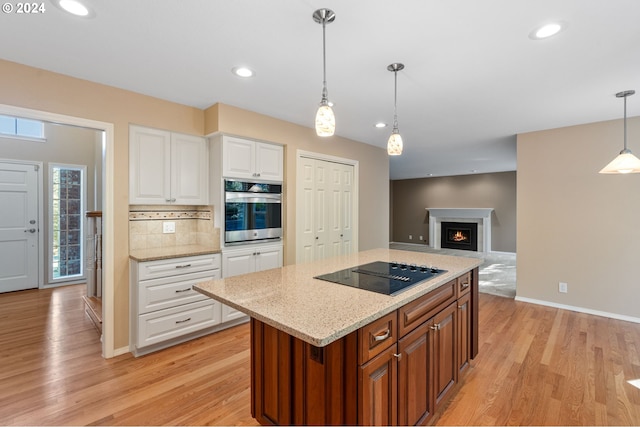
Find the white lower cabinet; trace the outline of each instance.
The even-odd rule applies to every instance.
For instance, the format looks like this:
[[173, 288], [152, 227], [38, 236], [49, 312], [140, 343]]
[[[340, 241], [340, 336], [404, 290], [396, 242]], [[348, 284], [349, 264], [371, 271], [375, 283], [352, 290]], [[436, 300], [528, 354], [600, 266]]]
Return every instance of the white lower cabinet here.
[[212, 326], [219, 324], [221, 319], [220, 303], [207, 301], [200, 301], [181, 306], [140, 315], [138, 322], [138, 334], [137, 347], [140, 348], [172, 339]]
[[138, 262], [132, 259], [130, 270], [130, 351], [137, 356], [171, 346], [240, 323], [237, 317], [229, 316], [223, 317], [223, 308], [222, 304], [194, 290], [193, 285], [200, 282], [221, 278], [221, 254], [208, 254], [204, 255]]
[[[269, 269], [282, 267], [283, 261], [282, 251], [283, 247], [280, 245], [258, 245], [246, 246], [241, 248], [223, 249], [222, 256], [222, 271], [225, 278]], [[223, 304], [222, 307], [222, 322], [237, 319], [246, 319], [249, 317], [237, 310]]]

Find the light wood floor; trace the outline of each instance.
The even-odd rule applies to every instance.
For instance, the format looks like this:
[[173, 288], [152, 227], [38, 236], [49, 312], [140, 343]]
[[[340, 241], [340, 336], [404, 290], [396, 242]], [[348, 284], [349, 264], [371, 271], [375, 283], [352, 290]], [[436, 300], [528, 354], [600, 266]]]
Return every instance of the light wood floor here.
[[[125, 355], [107, 360], [101, 359], [98, 333], [84, 312], [82, 285], [49, 290], [19, 292], [0, 295], [0, 425], [223, 425], [256, 424], [250, 415], [249, 374], [249, 327], [244, 325], [140, 358]], [[640, 378], [640, 325], [523, 303], [509, 299], [480, 294], [480, 352], [457, 394], [436, 422], [442, 425], [640, 425], [640, 391], [625, 381]]]

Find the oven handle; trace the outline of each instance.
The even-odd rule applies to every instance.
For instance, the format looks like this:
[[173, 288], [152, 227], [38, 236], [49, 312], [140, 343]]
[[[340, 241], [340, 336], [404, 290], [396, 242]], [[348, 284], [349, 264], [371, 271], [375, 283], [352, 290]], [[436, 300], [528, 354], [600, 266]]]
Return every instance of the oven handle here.
[[261, 203], [281, 203], [282, 194], [277, 194], [268, 194], [266, 193], [258, 195], [254, 193], [228, 192], [225, 195], [225, 200], [229, 202]]

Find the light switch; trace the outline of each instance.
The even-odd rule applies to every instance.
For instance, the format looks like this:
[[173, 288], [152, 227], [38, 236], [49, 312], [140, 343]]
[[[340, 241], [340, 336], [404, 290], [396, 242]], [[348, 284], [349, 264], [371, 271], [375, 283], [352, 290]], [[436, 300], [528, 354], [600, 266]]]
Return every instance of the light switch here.
[[163, 233], [175, 233], [175, 222], [163, 222]]

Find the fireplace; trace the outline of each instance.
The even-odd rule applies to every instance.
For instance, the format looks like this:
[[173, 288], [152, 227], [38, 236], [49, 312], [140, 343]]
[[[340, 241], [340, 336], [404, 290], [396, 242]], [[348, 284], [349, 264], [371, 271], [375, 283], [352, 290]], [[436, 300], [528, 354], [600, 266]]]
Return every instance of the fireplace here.
[[446, 221], [453, 222], [477, 223], [477, 236], [476, 251], [481, 252], [491, 252], [491, 220], [493, 208], [427, 208], [429, 215], [429, 246], [435, 249], [441, 249], [441, 223]]
[[462, 250], [477, 251], [477, 230], [478, 224], [470, 222], [445, 222], [444, 220], [441, 224], [441, 248], [458, 249]]

